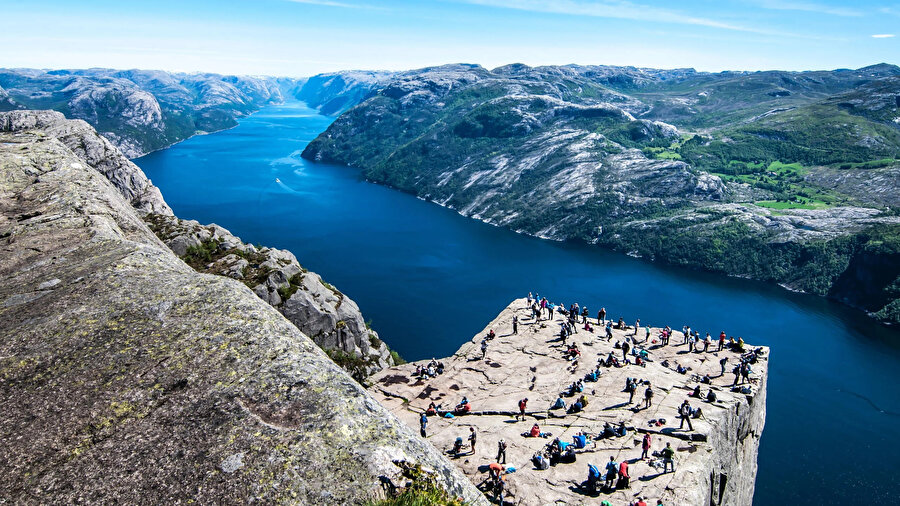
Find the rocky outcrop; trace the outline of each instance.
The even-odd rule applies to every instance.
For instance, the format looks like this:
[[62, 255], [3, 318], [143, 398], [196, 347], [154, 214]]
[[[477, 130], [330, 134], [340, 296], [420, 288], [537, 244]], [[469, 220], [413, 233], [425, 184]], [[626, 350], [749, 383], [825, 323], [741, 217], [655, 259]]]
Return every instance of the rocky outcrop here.
[[339, 72], [318, 74], [309, 78], [299, 87], [293, 90], [293, 96], [318, 109], [323, 115], [337, 115], [362, 101], [372, 92], [384, 84], [396, 73], [381, 71], [341, 71]]
[[[654, 328], [648, 343], [642, 328], [632, 346], [649, 352], [646, 367], [637, 366], [633, 354], [623, 368], [596, 365], [610, 354], [622, 359], [622, 350], [616, 346], [632, 338], [633, 329], [613, 329], [613, 340], [607, 341], [603, 327], [597, 324], [592, 332], [581, 328], [565, 342], [577, 345], [581, 354], [577, 360], [566, 360], [564, 344], [558, 339], [560, 314], [552, 322], [545, 311], [540, 321], [532, 319], [524, 299], [516, 300], [451, 357], [443, 358], [444, 372], [434, 377], [416, 377], [415, 370], [426, 363], [412, 363], [387, 369], [372, 377], [371, 393], [412, 428], [418, 426], [420, 416], [432, 402], [449, 411], [465, 396], [471, 404], [471, 413], [450, 418], [431, 417], [427, 426], [428, 438], [437, 448], [448, 450], [457, 436], [465, 438], [473, 427], [478, 435], [474, 453], [467, 447], [453, 462], [476, 484], [483, 483], [487, 464], [495, 462], [498, 440], [507, 442], [506, 465], [516, 467], [516, 473], [506, 475], [508, 503], [527, 505], [556, 504], [593, 504], [605, 499], [614, 504], [629, 504], [641, 495], [649, 505], [660, 499], [665, 504], [726, 506], [749, 506], [753, 499], [759, 442], [765, 422], [768, 349], [752, 367], [751, 381], [733, 388], [732, 368], [740, 361], [740, 353], [712, 345], [707, 352], [689, 350], [678, 330], [665, 347], [655, 338], [660, 329]], [[603, 473], [610, 458], [629, 462], [630, 488], [592, 494], [586, 487], [587, 464], [595, 464]], [[556, 437], [569, 444], [577, 433], [589, 434], [587, 447], [576, 450], [576, 463], [561, 463], [541, 471], [530, 460]], [[570, 407], [581, 394], [569, 396], [561, 392], [596, 369], [601, 372], [597, 380], [583, 382], [588, 405], [578, 412], [550, 408], [560, 394]], [[685, 399], [704, 416], [692, 419], [693, 430], [679, 428], [678, 408]], [[675, 451], [675, 472], [663, 474], [659, 453], [669, 442]], [[622, 437], [598, 437], [606, 423], [627, 426], [628, 434]], [[624, 387], [628, 377], [641, 381], [632, 403]], [[640, 460], [643, 434], [650, 434], [652, 442], [648, 460]], [[547, 438], [522, 436], [535, 424], [553, 435]], [[711, 402], [689, 396], [698, 385], [704, 399], [711, 390], [717, 397]], [[649, 407], [642, 406], [648, 381], [655, 393]], [[518, 400], [528, 398], [525, 420], [513, 417], [519, 413]], [[482, 358], [481, 343], [491, 329], [495, 332]], [[512, 317], [519, 317], [518, 334], [512, 334]], [[709, 374], [711, 384], [700, 384], [700, 377]], [[726, 375], [720, 375], [722, 358], [726, 359]], [[649, 422], [661, 419], [667, 421], [662, 426]], [[687, 369], [683, 375], [676, 370], [679, 365]]]
[[188, 266], [157, 238], [121, 191], [34, 118], [34, 127], [0, 131], [0, 399], [0, 502], [23, 504], [68, 503], [243, 503], [356, 504], [381, 496], [384, 485], [402, 472], [394, 461], [414, 462], [432, 470], [440, 485], [469, 502], [483, 504], [480, 494], [443, 456], [382, 407], [296, 327], [239, 281], [199, 273]]
[[290, 321], [360, 380], [374, 372], [394, 364], [394, 360], [386, 344], [380, 340], [377, 333], [368, 327], [356, 303], [318, 275], [303, 268], [291, 252], [272, 248], [257, 248], [251, 244], [246, 244], [219, 225], [202, 226], [198, 222], [179, 219], [173, 216], [149, 214], [144, 217], [153, 230], [175, 253], [198, 271], [222, 275], [242, 281], [262, 299], [277, 309]]
[[67, 121], [61, 113], [53, 111], [14, 111], [0, 114], [0, 132], [18, 132], [38, 129], [38, 134], [58, 139], [87, 165], [101, 172], [122, 194], [132, 206], [141, 211], [169, 215], [173, 212], [165, 202], [160, 192], [134, 163], [130, 161], [106, 139], [100, 136], [92, 127], [82, 120]]
[[239, 118], [255, 111], [264, 105], [283, 101], [281, 89], [292, 89], [291, 80], [201, 73], [170, 73], [161, 71], [98, 69], [48, 71], [28, 69], [0, 69], [0, 86], [6, 88], [0, 97], [0, 110], [53, 108], [74, 119], [83, 119], [93, 126], [128, 157], [135, 158], [152, 151], [163, 148], [200, 132], [210, 132], [234, 126]]

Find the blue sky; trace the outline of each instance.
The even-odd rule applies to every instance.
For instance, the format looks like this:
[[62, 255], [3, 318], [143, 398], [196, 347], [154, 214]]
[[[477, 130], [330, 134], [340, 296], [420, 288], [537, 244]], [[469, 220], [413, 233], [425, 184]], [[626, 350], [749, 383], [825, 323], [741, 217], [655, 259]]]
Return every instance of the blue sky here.
[[423, 0], [419, 1], [339, 0], [216, 0], [93, 1], [3, 0], [0, 36], [0, 67], [74, 68], [101, 67], [299, 76], [344, 69], [406, 69], [455, 62], [478, 63], [490, 68], [517, 61], [531, 65], [574, 63], [628, 65], [665, 68], [692, 67], [702, 70], [817, 69], [854, 68], [880, 62], [900, 63], [900, 0], [866, 2], [743, 0], [730, 2], [706, 0], [658, 1], [578, 0]]

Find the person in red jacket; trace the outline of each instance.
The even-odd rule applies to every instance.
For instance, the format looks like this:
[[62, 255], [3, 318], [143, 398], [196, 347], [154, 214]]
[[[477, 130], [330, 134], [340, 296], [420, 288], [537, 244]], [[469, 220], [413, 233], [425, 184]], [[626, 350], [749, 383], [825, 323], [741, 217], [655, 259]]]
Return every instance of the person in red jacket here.
[[626, 488], [630, 488], [630, 477], [628, 473], [628, 462], [624, 460], [619, 464], [619, 482], [616, 487], [617, 489]]
[[523, 398], [525, 399], [520, 400], [518, 404], [519, 409], [520, 413], [516, 418], [517, 421], [520, 415], [523, 421], [525, 420], [525, 411], [527, 406], [528, 398]]
[[645, 460], [648, 456], [649, 451], [651, 446], [651, 437], [649, 433], [646, 433], [643, 438], [642, 445], [642, 449], [641, 460]]

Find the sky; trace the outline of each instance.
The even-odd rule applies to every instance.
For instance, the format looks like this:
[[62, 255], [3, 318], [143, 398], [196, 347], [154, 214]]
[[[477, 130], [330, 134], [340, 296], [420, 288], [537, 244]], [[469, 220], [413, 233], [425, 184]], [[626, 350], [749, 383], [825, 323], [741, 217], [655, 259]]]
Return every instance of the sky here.
[[791, 70], [854, 68], [882, 62], [900, 64], [900, 0], [843, 2], [819, 0], [685, 0], [675, 1], [563, 0], [180, 0], [126, 1], [62, 0], [0, 0], [0, 67], [61, 68], [132, 68], [298, 77], [339, 70], [358, 69], [402, 70], [456, 62], [475, 63], [491, 68], [510, 63], [534, 65], [569, 64], [599, 64], [665, 68], [692, 67], [701, 71], [782, 69]]

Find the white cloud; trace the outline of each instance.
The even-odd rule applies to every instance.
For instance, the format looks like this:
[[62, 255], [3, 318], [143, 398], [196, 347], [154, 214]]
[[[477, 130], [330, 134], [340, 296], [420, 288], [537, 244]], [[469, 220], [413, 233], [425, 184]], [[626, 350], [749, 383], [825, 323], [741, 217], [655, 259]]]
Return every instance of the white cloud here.
[[895, 34], [874, 34], [870, 36], [873, 38], [891, 38], [895, 37]]
[[793, 2], [788, 2], [776, 0], [761, 0], [755, 3], [764, 9], [777, 10], [784, 10], [810, 12], [824, 14], [846, 17], [862, 17], [864, 13], [856, 9], [841, 7], [837, 7], [818, 3], [801, 1]]
[[303, 4], [333, 7], [357, 9], [380, 9], [380, 8], [362, 4], [355, 4], [335, 1], [327, 0], [286, 0], [290, 2]]

